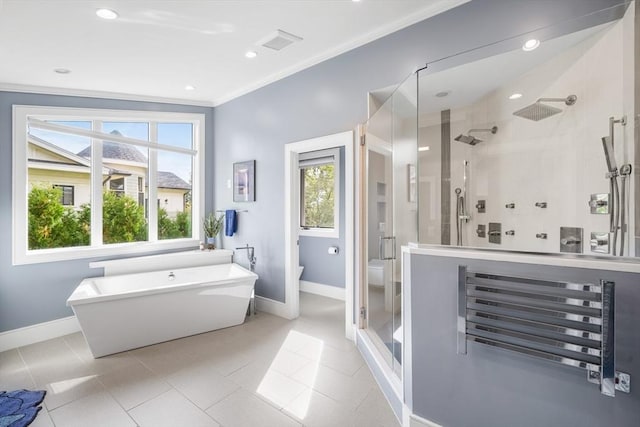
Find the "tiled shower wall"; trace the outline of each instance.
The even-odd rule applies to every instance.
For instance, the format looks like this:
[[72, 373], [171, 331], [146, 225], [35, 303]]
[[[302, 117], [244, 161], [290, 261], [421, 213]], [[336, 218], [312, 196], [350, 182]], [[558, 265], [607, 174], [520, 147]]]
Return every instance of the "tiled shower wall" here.
[[[450, 218], [450, 242], [456, 243], [456, 199], [454, 189], [463, 186], [463, 160], [470, 161], [470, 180], [467, 207], [472, 219], [463, 227], [464, 246], [487, 247], [546, 252], [559, 252], [560, 226], [580, 227], [584, 229], [583, 252], [590, 253], [589, 238], [591, 232], [606, 232], [609, 226], [609, 216], [589, 214], [588, 200], [591, 193], [609, 193], [609, 187], [601, 137], [608, 135], [608, 118], [625, 115], [631, 120], [634, 116], [634, 74], [622, 71], [634, 68], [624, 62], [634, 60], [633, 39], [627, 32], [633, 28], [633, 4], [623, 20], [605, 27], [596, 34], [485, 96], [470, 106], [451, 109]], [[429, 152], [420, 153], [421, 210], [420, 215], [420, 241], [424, 243], [441, 243], [439, 234], [448, 220], [442, 220], [440, 226], [427, 213], [432, 202], [446, 199], [442, 195], [426, 194], [437, 187], [428, 184], [431, 180], [447, 180], [433, 163], [440, 155], [432, 142]], [[513, 112], [532, 103], [539, 97], [565, 97], [571, 94], [578, 95], [576, 105], [566, 106], [561, 103], [549, 104], [562, 109], [561, 113], [537, 122], [514, 116]], [[632, 119], [631, 125], [614, 127], [617, 165], [634, 162], [634, 128]], [[502, 245], [488, 244], [488, 239], [476, 237], [477, 225], [498, 222], [502, 224]], [[497, 134], [476, 134], [483, 142], [473, 146], [454, 141], [453, 137], [474, 128], [489, 128], [495, 125], [499, 128]], [[438, 140], [436, 134], [444, 123], [436, 123], [434, 114], [430, 119], [422, 117], [420, 122], [432, 125], [420, 128], [420, 140]], [[479, 199], [486, 200], [486, 213], [478, 213], [475, 206]], [[634, 230], [634, 204], [632, 200], [629, 215], [629, 230]], [[524, 93], [521, 99], [513, 101], [507, 97], [514, 92]], [[633, 196], [635, 185], [632, 178], [627, 193]], [[544, 210], [535, 206], [535, 202], [546, 202], [548, 207]], [[627, 244], [626, 254], [633, 253], [636, 245]], [[536, 238], [536, 233], [547, 233], [547, 240]], [[514, 236], [504, 235], [505, 230], [515, 230]], [[504, 208], [507, 203], [515, 203], [515, 209]]]

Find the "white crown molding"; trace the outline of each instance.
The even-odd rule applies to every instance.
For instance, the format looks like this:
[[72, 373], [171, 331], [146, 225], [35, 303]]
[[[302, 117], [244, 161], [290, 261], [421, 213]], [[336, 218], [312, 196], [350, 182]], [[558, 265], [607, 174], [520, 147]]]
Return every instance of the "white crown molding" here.
[[42, 86], [14, 84], [0, 82], [0, 91], [41, 94], [48, 95], [75, 96], [79, 97], [109, 99], [129, 101], [135, 101], [182, 105], [202, 107], [214, 107], [213, 103], [209, 101], [203, 101], [160, 97], [144, 95], [130, 94], [102, 91], [67, 88], [62, 88]]
[[9, 350], [47, 340], [74, 333], [80, 331], [80, 326], [75, 316], [68, 317], [33, 325], [0, 333], [0, 353]]
[[[289, 76], [346, 52], [419, 22], [466, 3], [472, 0], [440, 0], [413, 14], [379, 27], [372, 31], [359, 37], [350, 40], [334, 48], [325, 51], [307, 60], [300, 62], [277, 73], [272, 74], [243, 88], [234, 91], [226, 95], [213, 100], [213, 105], [217, 106], [249, 93], [274, 82]], [[412, 72], [416, 70], [408, 70]]]

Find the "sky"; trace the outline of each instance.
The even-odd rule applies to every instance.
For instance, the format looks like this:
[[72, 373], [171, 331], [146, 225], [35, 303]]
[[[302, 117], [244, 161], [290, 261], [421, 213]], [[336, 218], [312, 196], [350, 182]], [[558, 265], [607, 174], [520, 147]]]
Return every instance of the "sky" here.
[[[158, 143], [171, 146], [192, 149], [192, 125], [188, 123], [158, 123]], [[158, 170], [173, 172], [187, 182], [191, 182], [192, 176], [192, 159], [191, 155], [162, 151], [158, 151]], [[30, 134], [47, 141], [75, 154], [81, 151], [90, 145], [90, 138], [31, 128]], [[149, 141], [149, 123], [133, 122], [103, 122], [103, 133], [110, 133], [116, 130], [124, 136]], [[91, 129], [91, 121], [49, 121], [52, 123], [89, 130]], [[148, 149], [144, 147], [134, 147], [147, 157], [148, 157]]]

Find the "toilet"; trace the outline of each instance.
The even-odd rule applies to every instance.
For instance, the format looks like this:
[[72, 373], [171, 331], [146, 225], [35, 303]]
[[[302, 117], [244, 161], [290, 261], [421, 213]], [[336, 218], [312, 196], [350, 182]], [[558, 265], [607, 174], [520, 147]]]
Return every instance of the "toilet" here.
[[385, 270], [384, 261], [377, 259], [371, 259], [368, 263], [368, 282], [370, 286], [383, 287], [385, 282]]

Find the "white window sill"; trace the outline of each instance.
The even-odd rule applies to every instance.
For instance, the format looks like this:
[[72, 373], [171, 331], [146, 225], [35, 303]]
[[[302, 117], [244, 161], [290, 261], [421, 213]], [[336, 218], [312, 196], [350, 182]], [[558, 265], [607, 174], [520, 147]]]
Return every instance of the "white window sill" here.
[[41, 263], [84, 259], [107, 256], [144, 254], [156, 251], [180, 249], [197, 248], [199, 244], [197, 239], [186, 238], [154, 242], [137, 242], [131, 243], [113, 244], [100, 247], [84, 247], [66, 248], [46, 249], [30, 251], [25, 254], [20, 254], [14, 253], [13, 261], [13, 265], [21, 265]]
[[299, 229], [299, 236], [312, 237], [335, 238], [339, 238], [339, 230], [335, 228], [333, 229]]

